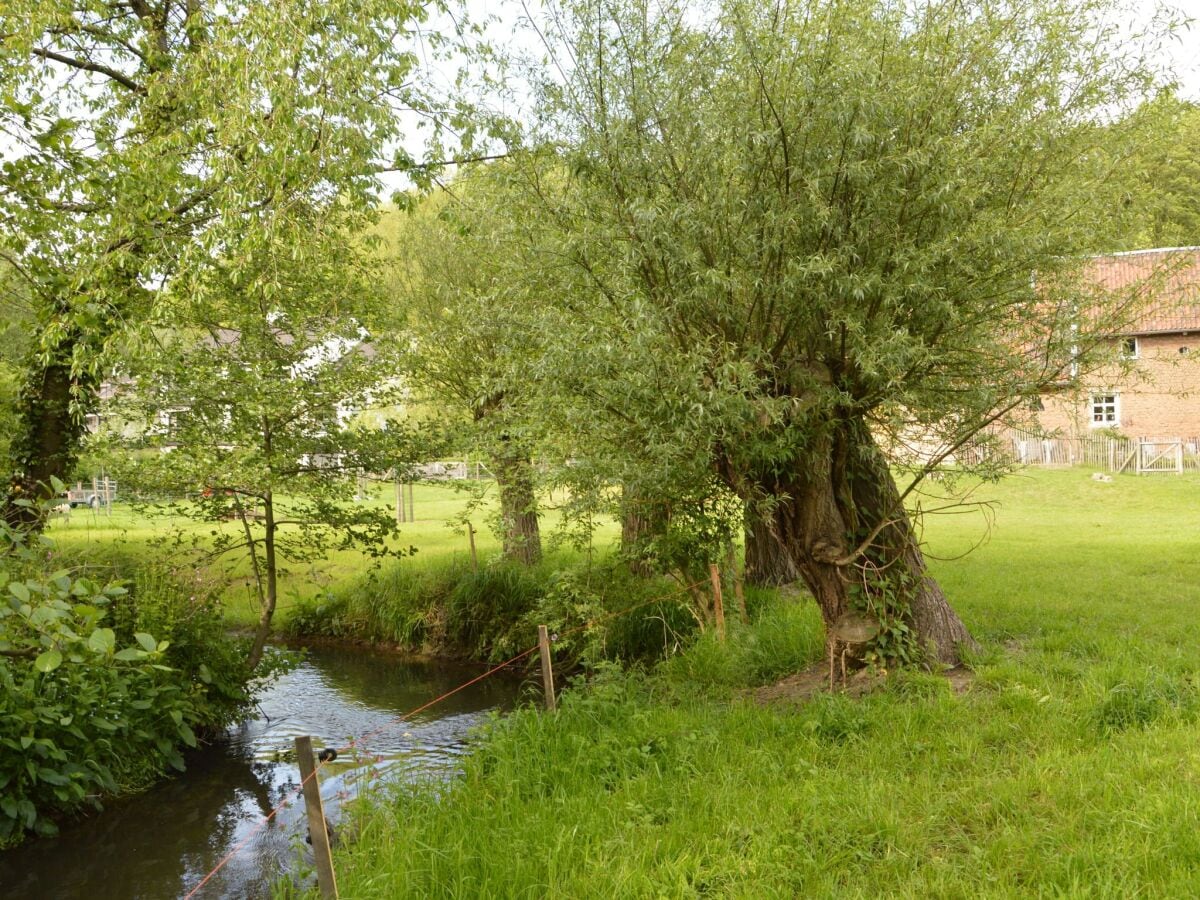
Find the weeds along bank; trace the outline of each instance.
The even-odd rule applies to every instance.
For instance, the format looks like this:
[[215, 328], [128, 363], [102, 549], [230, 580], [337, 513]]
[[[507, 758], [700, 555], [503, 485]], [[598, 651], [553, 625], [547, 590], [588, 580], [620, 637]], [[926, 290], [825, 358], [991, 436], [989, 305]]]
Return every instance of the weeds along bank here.
[[89, 562], [57, 552], [49, 541], [26, 546], [20, 536], [4, 531], [5, 552], [0, 569], [0, 749], [0, 847], [14, 844], [31, 834], [54, 834], [62, 817], [97, 808], [109, 797], [142, 789], [167, 772], [184, 769], [182, 752], [241, 718], [253, 702], [243, 645], [226, 633], [219, 596], [205, 581], [111, 554]]
[[[752, 690], [821, 658], [820, 623], [811, 606], [760, 595], [749, 628], [734, 627], [724, 648], [708, 634], [648, 670], [594, 666], [567, 689], [556, 715], [529, 708], [492, 723], [465, 761], [463, 776], [449, 784], [398, 786], [358, 806], [357, 837], [335, 855], [340, 890], [350, 897], [685, 896], [1196, 896], [1200, 891], [1200, 657], [1200, 536], [1200, 479], [1090, 481], [1086, 472], [1042, 473], [982, 488], [977, 496], [994, 502], [990, 539], [972, 555], [932, 565], [983, 646], [963, 693], [933, 674], [892, 673], [881, 689], [858, 700], [836, 694], [759, 706]], [[958, 517], [930, 522], [926, 534], [932, 556], [956, 557], [984, 536], [982, 521]]]
[[[555, 557], [532, 569], [494, 559], [475, 568], [453, 557], [429, 560], [401, 560], [350, 581], [322, 595], [298, 601], [291, 608], [284, 626], [293, 637], [320, 636], [393, 644], [412, 651], [490, 661], [506, 659], [536, 644], [537, 625], [545, 624], [557, 637], [554, 648], [558, 662], [573, 665], [583, 660], [657, 658], [691, 641], [698, 625], [688, 610], [682, 586], [672, 580], [638, 578], [616, 559], [591, 562], [575, 557]], [[752, 592], [751, 604], [761, 598]]]

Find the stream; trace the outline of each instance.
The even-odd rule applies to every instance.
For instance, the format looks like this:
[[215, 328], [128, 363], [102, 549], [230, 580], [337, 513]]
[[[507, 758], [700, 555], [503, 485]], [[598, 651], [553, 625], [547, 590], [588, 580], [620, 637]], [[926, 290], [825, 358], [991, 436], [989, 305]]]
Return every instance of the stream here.
[[[7, 900], [111, 900], [164, 900], [183, 897], [240, 842], [249, 841], [197, 894], [197, 898], [269, 898], [273, 882], [311, 864], [302, 801], [295, 798], [300, 783], [292, 739], [311, 734], [314, 748], [348, 746], [352, 738], [369, 735], [360, 745], [379, 761], [372, 768], [357, 765], [349, 752], [319, 770], [327, 818], [337, 823], [340, 802], [360, 789], [364, 772], [386, 779], [447, 777], [455, 773], [469, 731], [491, 711], [512, 708], [520, 682], [502, 674], [487, 678], [404, 722], [395, 718], [482, 673], [477, 667], [408, 658], [361, 648], [323, 647], [309, 651], [304, 662], [269, 688], [260, 699], [262, 715], [230, 730], [229, 739], [187, 755], [187, 771], [141, 794], [108, 803], [104, 811], [65, 825], [57, 838], [27, 840], [25, 845], [0, 853], [0, 895]], [[288, 797], [294, 799], [265, 828], [252, 832], [273, 808]]]

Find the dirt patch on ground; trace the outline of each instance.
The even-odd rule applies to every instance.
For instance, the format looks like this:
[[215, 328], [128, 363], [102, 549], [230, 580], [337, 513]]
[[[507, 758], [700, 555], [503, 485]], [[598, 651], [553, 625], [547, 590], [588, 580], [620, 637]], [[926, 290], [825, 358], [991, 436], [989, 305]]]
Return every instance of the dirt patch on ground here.
[[947, 679], [951, 689], [955, 694], [962, 694], [968, 691], [975, 679], [975, 675], [973, 671], [964, 667], [960, 666], [943, 672], [943, 676]]
[[[818, 664], [789, 676], [774, 684], [754, 689], [750, 694], [756, 703], [763, 705], [804, 703], [819, 693], [830, 693], [829, 672], [827, 664]], [[836, 677], [832, 692], [855, 698], [861, 697], [883, 687], [888, 682], [888, 676], [876, 670], [865, 668], [849, 673], [844, 684]], [[974, 679], [974, 673], [962, 666], [941, 672], [952, 692], [961, 694], [967, 691]]]

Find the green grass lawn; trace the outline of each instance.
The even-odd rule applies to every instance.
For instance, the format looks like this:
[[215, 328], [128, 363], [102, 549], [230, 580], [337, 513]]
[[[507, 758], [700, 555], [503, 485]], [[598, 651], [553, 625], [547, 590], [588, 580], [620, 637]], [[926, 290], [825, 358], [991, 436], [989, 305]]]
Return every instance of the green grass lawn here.
[[[816, 611], [779, 601], [766, 604], [752, 628], [735, 630], [725, 648], [706, 638], [649, 675], [609, 671], [567, 694], [556, 716], [529, 709], [498, 722], [465, 762], [465, 774], [450, 787], [411, 788], [365, 807], [358, 838], [335, 856], [340, 889], [346, 897], [1027, 897], [1188, 897], [1200, 895], [1200, 614], [1200, 480], [1190, 476], [1120, 477], [1110, 484], [1093, 482], [1085, 470], [1031, 472], [977, 492], [996, 504], [990, 531], [978, 515], [940, 516], [925, 531], [933, 571], [983, 647], [966, 693], [954, 694], [939, 676], [903, 673], [861, 700], [825, 695], [803, 703], [759, 707], [746, 689], [773, 672], [772, 654], [821, 653]], [[986, 536], [986, 542], [966, 558], [955, 558]]]
[[[195, 560], [195, 550], [174, 544], [171, 536], [178, 531], [203, 537], [214, 527], [209, 523], [199, 524], [180, 517], [147, 514], [119, 501], [108, 510], [74, 509], [68, 518], [53, 518], [49, 534], [63, 551], [81, 557], [118, 550], [129, 555], [184, 566]], [[469, 542], [464, 528], [454, 524], [471, 502], [468, 494], [450, 484], [422, 483], [414, 486], [415, 522], [404, 523], [390, 546], [399, 550], [417, 549], [402, 564], [417, 567], [441, 564], [456, 557], [469, 558]], [[294, 602], [348, 582], [376, 563], [359, 551], [335, 551], [317, 563], [287, 564], [281, 582], [278, 617], [283, 620]], [[248, 625], [258, 620], [258, 609], [246, 556], [232, 554], [225, 560], [212, 566], [215, 574], [231, 576], [225, 592], [227, 619], [234, 625]], [[496, 510], [495, 484], [485, 483], [488, 490], [482, 506], [472, 513], [477, 552], [482, 560], [499, 552], [501, 546], [485, 520]], [[374, 484], [365, 503], [394, 512], [394, 488], [389, 484]], [[554, 544], [554, 531], [560, 519], [551, 496], [542, 519], [543, 538], [548, 547]], [[605, 521], [595, 534], [597, 549], [611, 542], [618, 532], [615, 524]], [[218, 527], [234, 531], [241, 527], [234, 523], [224, 523]]]

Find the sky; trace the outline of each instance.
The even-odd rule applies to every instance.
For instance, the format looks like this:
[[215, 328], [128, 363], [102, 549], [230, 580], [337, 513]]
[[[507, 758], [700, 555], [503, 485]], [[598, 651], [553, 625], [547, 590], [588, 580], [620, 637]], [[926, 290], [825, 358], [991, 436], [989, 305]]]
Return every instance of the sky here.
[[[1180, 87], [1180, 95], [1200, 103], [1200, 0], [1175, 0], [1167, 6], [1179, 12], [1183, 17], [1194, 20], [1190, 28], [1182, 29], [1167, 43], [1167, 62], [1175, 69]], [[1137, 6], [1142, 16], [1149, 16], [1159, 4], [1153, 0], [1138, 0]]]

